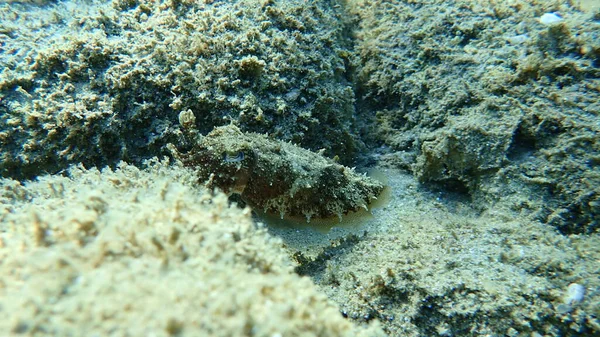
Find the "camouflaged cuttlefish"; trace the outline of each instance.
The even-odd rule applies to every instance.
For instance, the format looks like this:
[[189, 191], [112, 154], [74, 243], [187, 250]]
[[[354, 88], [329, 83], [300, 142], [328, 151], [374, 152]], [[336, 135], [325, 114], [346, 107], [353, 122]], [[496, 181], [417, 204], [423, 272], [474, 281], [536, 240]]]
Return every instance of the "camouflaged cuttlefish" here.
[[228, 194], [238, 193], [244, 201], [252, 207], [266, 213], [295, 218], [302, 217], [309, 222], [311, 218], [322, 218], [340, 217], [340, 222], [344, 214], [368, 208], [369, 203], [377, 198], [384, 188], [383, 184], [319, 154], [288, 143], [270, 139], [265, 135], [243, 132], [233, 124], [216, 128], [207, 135], [198, 137], [197, 142], [190, 151], [184, 154], [170, 146], [171, 151], [184, 165], [195, 169], [201, 182], [206, 182], [209, 187], [218, 187]]

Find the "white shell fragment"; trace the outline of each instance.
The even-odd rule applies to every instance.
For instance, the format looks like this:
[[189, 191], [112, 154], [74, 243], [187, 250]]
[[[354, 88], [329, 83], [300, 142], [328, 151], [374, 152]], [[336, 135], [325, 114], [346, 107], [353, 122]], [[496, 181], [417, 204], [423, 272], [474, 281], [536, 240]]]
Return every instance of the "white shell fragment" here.
[[575, 283], [571, 283], [567, 288], [567, 290], [564, 299], [565, 304], [572, 305], [578, 304], [582, 302], [584, 300], [585, 292], [585, 287], [579, 284]]
[[510, 44], [515, 45], [521, 44], [525, 42], [529, 39], [529, 36], [526, 34], [519, 34], [521, 35], [512, 36], [507, 38], [507, 40]]
[[546, 13], [541, 16], [539, 20], [541, 24], [547, 25], [551, 25], [556, 24], [564, 20], [563, 19], [562, 17], [555, 13]]

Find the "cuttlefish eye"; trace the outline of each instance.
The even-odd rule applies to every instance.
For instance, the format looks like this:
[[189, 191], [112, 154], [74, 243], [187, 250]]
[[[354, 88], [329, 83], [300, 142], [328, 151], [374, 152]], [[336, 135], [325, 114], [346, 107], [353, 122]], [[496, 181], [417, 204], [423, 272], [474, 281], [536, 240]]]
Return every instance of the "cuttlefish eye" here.
[[243, 161], [245, 159], [245, 155], [243, 151], [240, 151], [236, 152], [225, 152], [223, 156], [223, 161], [227, 163], [235, 163]]

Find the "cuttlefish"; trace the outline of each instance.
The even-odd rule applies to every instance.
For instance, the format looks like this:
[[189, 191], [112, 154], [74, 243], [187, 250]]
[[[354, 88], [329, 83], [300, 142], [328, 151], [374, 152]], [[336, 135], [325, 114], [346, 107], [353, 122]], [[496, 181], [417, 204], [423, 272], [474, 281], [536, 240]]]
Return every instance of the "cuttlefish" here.
[[366, 210], [384, 189], [384, 185], [380, 182], [334, 161], [320, 154], [286, 142], [270, 139], [267, 135], [243, 132], [234, 125], [216, 127], [205, 136], [198, 135], [192, 148], [186, 153], [179, 152], [173, 145], [169, 145], [172, 155], [185, 166], [193, 168], [197, 174], [199, 181], [204, 183], [209, 187], [217, 187], [227, 194], [237, 194], [251, 207], [266, 214], [274, 214], [282, 217], [305, 218], [308, 223], [312, 219], [322, 219], [338, 217], [341, 221], [343, 215], [361, 210]]

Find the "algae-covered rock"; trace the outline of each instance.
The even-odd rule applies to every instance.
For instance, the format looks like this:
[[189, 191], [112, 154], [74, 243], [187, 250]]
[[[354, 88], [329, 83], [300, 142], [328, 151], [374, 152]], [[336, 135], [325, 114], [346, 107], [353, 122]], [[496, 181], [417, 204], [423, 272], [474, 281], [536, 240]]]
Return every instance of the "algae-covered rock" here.
[[190, 109], [196, 114], [198, 128], [206, 134], [215, 126], [234, 122], [246, 131], [268, 132], [283, 140], [291, 141], [313, 149], [326, 148], [329, 156], [338, 155], [342, 161], [351, 162], [361, 145], [354, 119], [354, 94], [350, 80], [349, 41], [344, 32], [343, 9], [327, 1], [261, 1], [247, 0], [225, 1], [119, 1], [91, 1], [60, 2], [47, 7], [0, 4], [0, 30], [4, 52], [0, 56], [0, 175], [19, 179], [30, 178], [45, 172], [58, 172], [70, 164], [82, 162], [87, 167], [113, 165], [123, 160], [134, 164], [160, 154], [167, 142], [182, 145], [181, 131], [176, 127], [178, 112]]
[[195, 177], [189, 170], [154, 161], [144, 170], [123, 163], [117, 170], [86, 170], [80, 167], [70, 169], [67, 176], [42, 176], [35, 182], [22, 183], [6, 179], [0, 180], [0, 304], [0, 336], [106, 336], [115, 334], [133, 336], [324, 336], [382, 336], [377, 327], [361, 328], [344, 319], [337, 308], [318, 292], [310, 280], [296, 275], [280, 241], [252, 222], [249, 209], [230, 207], [224, 193], [214, 194], [195, 184]]
[[318, 154], [289, 143], [274, 140], [265, 135], [254, 133], [244, 133], [236, 126], [231, 125], [216, 128], [204, 137], [200, 136], [195, 144], [189, 152], [182, 154], [173, 148], [173, 154], [187, 166], [192, 167], [197, 173], [199, 181], [218, 187], [229, 194], [235, 193], [240, 194], [243, 200], [260, 211], [290, 217], [305, 217], [308, 222], [312, 218], [324, 218], [337, 217], [341, 219], [343, 214], [368, 208], [369, 203], [378, 197], [384, 188], [383, 184]]
[[485, 118], [478, 114], [453, 119], [452, 127], [434, 134], [431, 139], [424, 138], [420, 153], [413, 168], [415, 175], [422, 181], [442, 181], [448, 189], [461, 191], [475, 190], [480, 182], [480, 177], [497, 171], [507, 163], [506, 153], [512, 142], [513, 135], [517, 122], [516, 118], [505, 118], [504, 122], [501, 118]]
[[[599, 230], [600, 202], [600, 146], [599, 137], [600, 91], [597, 84], [600, 73], [600, 32], [597, 28], [597, 14], [581, 12], [571, 1], [474, 1], [470, 0], [398, 2], [357, 0], [349, 2], [350, 11], [359, 17], [356, 33], [357, 77], [361, 108], [375, 110], [377, 117], [373, 127], [376, 138], [387, 146], [382, 149], [382, 161], [394, 167], [409, 168], [421, 181], [446, 190], [459, 190], [483, 207], [500, 202], [514, 209], [521, 209], [554, 226], [566, 234], [595, 232]], [[554, 25], [543, 25], [538, 18], [544, 13], [559, 13], [564, 20]]]

